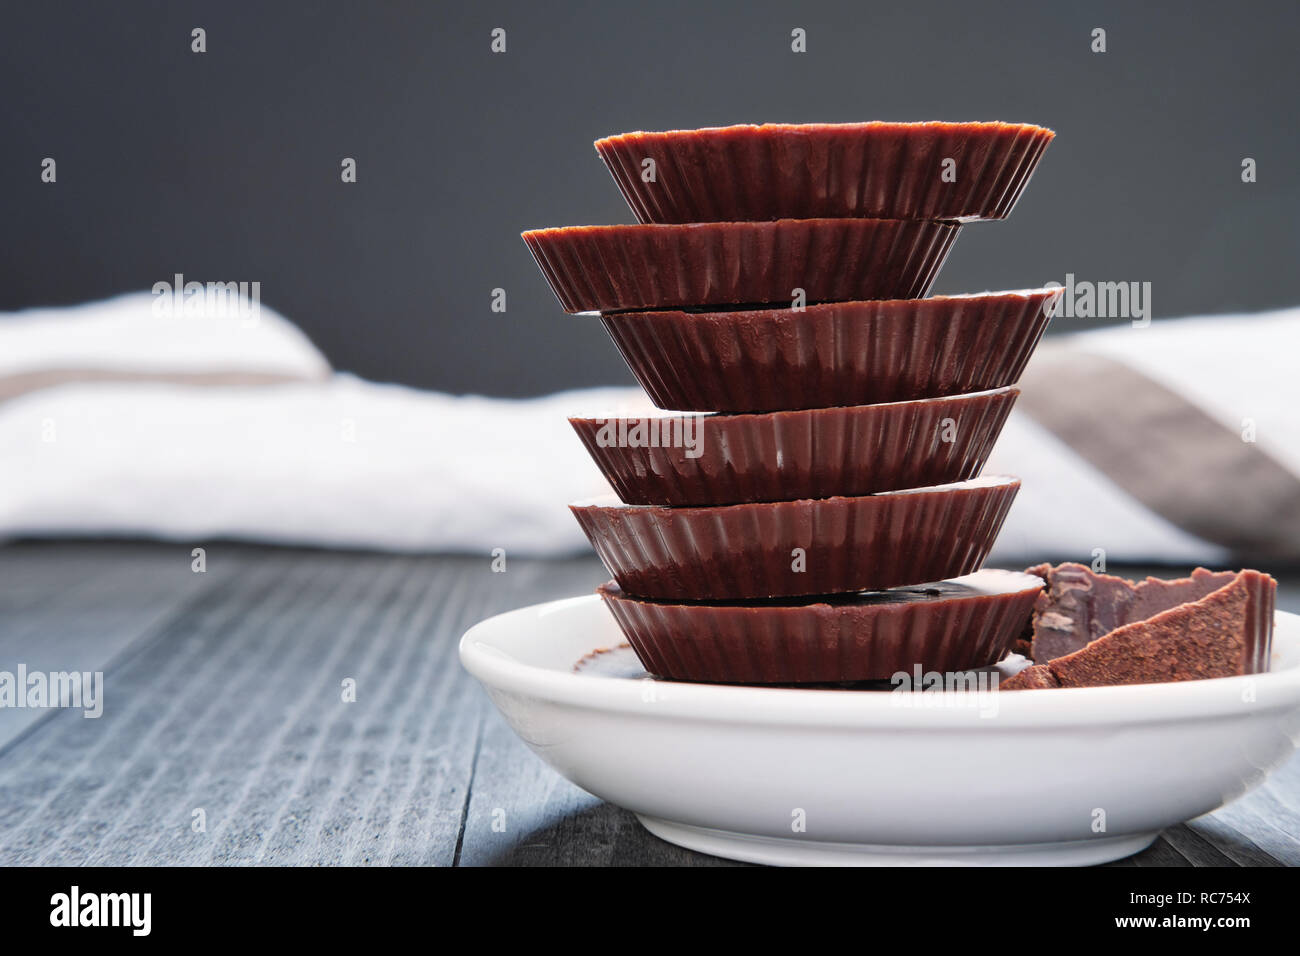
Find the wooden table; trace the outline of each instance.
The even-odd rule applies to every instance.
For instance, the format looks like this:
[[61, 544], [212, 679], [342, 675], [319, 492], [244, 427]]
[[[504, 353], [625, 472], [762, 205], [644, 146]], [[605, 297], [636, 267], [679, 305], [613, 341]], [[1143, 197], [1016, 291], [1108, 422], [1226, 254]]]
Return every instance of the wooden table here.
[[[282, 549], [216, 543], [206, 546], [206, 571], [193, 571], [190, 545], [62, 542], [0, 546], [0, 670], [104, 672], [104, 713], [98, 720], [60, 709], [0, 709], [0, 864], [107, 864], [730, 865], [726, 861], [677, 848], [647, 834], [630, 813], [603, 803], [558, 777], [516, 739], [456, 658], [456, 643], [467, 626], [498, 611], [591, 590], [604, 576], [595, 557], [554, 562], [510, 559], [506, 573], [493, 573], [487, 557], [395, 556]], [[1149, 850], [1118, 865], [1300, 865], [1300, 759], [1293, 759], [1261, 788], [1224, 809], [1168, 831]], [[1289, 576], [1279, 596], [1279, 607], [1300, 611], [1300, 575]], [[343, 684], [355, 680], [355, 702], [344, 702]]]

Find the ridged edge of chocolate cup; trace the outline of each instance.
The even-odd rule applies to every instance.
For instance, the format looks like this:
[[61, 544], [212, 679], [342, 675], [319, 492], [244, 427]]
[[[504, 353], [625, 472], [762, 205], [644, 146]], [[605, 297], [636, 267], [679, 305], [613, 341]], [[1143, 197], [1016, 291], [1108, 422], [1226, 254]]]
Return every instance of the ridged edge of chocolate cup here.
[[1268, 574], [1248, 569], [1241, 572], [1248, 594], [1245, 628], [1245, 659], [1243, 663], [1244, 673], [1266, 673], [1270, 668], [1271, 648], [1275, 610], [1277, 581]]
[[[642, 223], [665, 223], [855, 217], [964, 220], [1005, 218], [1015, 205], [1055, 134], [1050, 130], [1032, 125], [999, 123], [874, 124], [744, 127], [652, 133], [636, 132], [607, 137], [593, 144], [635, 215]], [[642, 162], [649, 157], [656, 162], [655, 182], [642, 181]], [[956, 182], [943, 181], [943, 159], [955, 159]]]
[[769, 222], [737, 222], [667, 225], [584, 226], [533, 230], [521, 234], [564, 310], [571, 313], [673, 307], [789, 302], [796, 288], [803, 289], [808, 302], [917, 297], [927, 293], [961, 228], [954, 223], [879, 219], [810, 219]]
[[1008, 576], [1008, 585], [1024, 578], [1021, 589], [910, 603], [869, 605], [834, 605], [823, 603], [745, 605], [687, 604], [647, 601], [629, 597], [612, 581], [596, 589], [648, 673], [669, 679], [717, 683], [809, 683], [884, 680], [899, 672], [961, 672], [1000, 661], [1023, 630], [1042, 585], [1041, 579], [1017, 572], [977, 572]]
[[[888, 404], [754, 414], [568, 419], [586, 449], [624, 504], [699, 506], [850, 496], [958, 482], [979, 474], [1020, 391], [1013, 386], [986, 392]], [[640, 426], [647, 442], [651, 436], [648, 423], [658, 421], [658, 447], [618, 445], [619, 431], [610, 436], [607, 430]], [[953, 428], [952, 441], [943, 441], [947, 427]], [[697, 422], [691, 429], [683, 424], [688, 418]]]
[[916, 299], [844, 302], [807, 306], [802, 312], [790, 308], [704, 312], [648, 311], [602, 315], [601, 322], [637, 379], [658, 407], [681, 411], [755, 412], [875, 404], [988, 390], [1017, 383], [1050, 320], [1050, 309], [1063, 293], [1056, 289]]
[[[935, 487], [862, 496], [696, 508], [670, 508], [599, 501], [575, 503], [569, 507], [613, 578], [630, 596], [664, 600], [712, 601], [772, 598], [886, 589], [954, 578], [979, 570], [1019, 489], [1019, 480], [999, 475]], [[804, 571], [795, 571], [796, 548], [804, 549]]]

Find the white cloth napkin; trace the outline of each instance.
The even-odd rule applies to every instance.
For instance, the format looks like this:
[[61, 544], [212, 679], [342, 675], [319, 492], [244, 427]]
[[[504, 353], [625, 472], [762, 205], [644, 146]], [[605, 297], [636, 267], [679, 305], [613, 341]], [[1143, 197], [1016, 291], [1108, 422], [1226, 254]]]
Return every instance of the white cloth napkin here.
[[0, 315], [0, 380], [27, 375], [91, 371], [131, 376], [154, 375], [176, 378], [223, 373], [310, 379], [321, 379], [330, 373], [329, 363], [298, 328], [264, 304], [244, 315], [218, 315], [200, 299], [195, 301], [196, 309], [158, 309], [162, 300], [148, 293], [132, 293], [99, 302], [63, 308], [37, 308]]
[[565, 506], [568, 501], [609, 491], [565, 419], [580, 403], [572, 393], [524, 402], [453, 396], [375, 384], [341, 374], [319, 383], [201, 388], [159, 383], [70, 385], [41, 390], [0, 405], [0, 454], [8, 464], [0, 478], [0, 529], [10, 535], [144, 535], [194, 543], [211, 537], [323, 546], [413, 550], [552, 554], [578, 550], [585, 541]]
[[[138, 298], [74, 310], [43, 310], [0, 319], [0, 371], [100, 365], [148, 371], [164, 380], [82, 382], [39, 388], [0, 402], [0, 537], [55, 535], [140, 535], [187, 542], [226, 538], [335, 547], [546, 555], [580, 552], [588, 547], [565, 504], [609, 490], [565, 420], [568, 414], [629, 413], [649, 406], [638, 388], [591, 389], [524, 401], [445, 395], [325, 373], [324, 361], [302, 334], [265, 308], [255, 329], [214, 328], [203, 322], [161, 324], [140, 314]], [[1054, 557], [1087, 560], [1096, 542], [1104, 541], [1109, 560], [1223, 564], [1229, 557], [1223, 548], [1180, 529], [1150, 509], [1019, 409], [1013, 413], [986, 472], [1019, 474], [1024, 483], [992, 560], [1011, 566]], [[1295, 417], [1294, 355], [1300, 352], [1300, 309], [1259, 316], [1156, 322], [1146, 329], [1098, 330], [1063, 339], [1063, 347], [1097, 350], [1143, 370], [1235, 428], [1245, 406], [1258, 418], [1263, 441], [1300, 474], [1300, 426]], [[172, 371], [219, 368], [229, 371], [276, 369], [299, 381], [258, 385], [192, 385], [170, 381]]]

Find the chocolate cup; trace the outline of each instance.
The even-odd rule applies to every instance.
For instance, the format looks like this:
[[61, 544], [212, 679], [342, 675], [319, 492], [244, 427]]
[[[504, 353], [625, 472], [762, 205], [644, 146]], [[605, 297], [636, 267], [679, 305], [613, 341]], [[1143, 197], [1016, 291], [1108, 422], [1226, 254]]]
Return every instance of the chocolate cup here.
[[862, 496], [693, 508], [617, 504], [613, 497], [569, 506], [588, 538], [619, 586], [630, 596], [664, 600], [738, 600], [876, 590], [959, 577], [977, 570], [989, 551], [1020, 485], [1016, 478], [985, 477], [947, 485]]
[[[963, 220], [1004, 218], [1010, 213], [1055, 133], [1035, 125], [996, 123], [873, 123], [854, 124], [754, 125], [654, 133], [633, 132], [601, 139], [594, 144], [633, 211], [643, 224], [826, 217], [866, 217]], [[655, 160], [654, 181], [643, 180], [645, 159]], [[943, 176], [948, 158], [956, 181], [947, 182]]]
[[959, 579], [905, 589], [861, 593], [806, 603], [675, 604], [631, 599], [613, 581], [597, 589], [645, 668], [651, 675], [678, 680], [720, 683], [807, 683], [887, 680], [897, 673], [962, 672], [1000, 661], [1025, 626], [1043, 582], [1030, 574], [986, 569]]
[[1045, 289], [904, 300], [842, 302], [791, 309], [692, 312], [676, 311], [628, 312], [601, 316], [603, 324], [641, 385], [658, 407], [672, 410], [752, 412], [873, 404], [981, 391], [1015, 384], [1041, 338], [1061, 290]]
[[703, 506], [863, 495], [963, 481], [978, 474], [992, 449], [1019, 391], [1009, 387], [989, 392], [889, 404], [757, 414], [658, 416], [634, 418], [569, 418], [571, 425], [621, 500], [631, 505]]
[[535, 230], [521, 234], [565, 312], [612, 311], [670, 307], [792, 302], [802, 288], [805, 302], [917, 297], [928, 291], [961, 227], [953, 223], [876, 219], [811, 219], [770, 222], [727, 222], [680, 225], [583, 226]]

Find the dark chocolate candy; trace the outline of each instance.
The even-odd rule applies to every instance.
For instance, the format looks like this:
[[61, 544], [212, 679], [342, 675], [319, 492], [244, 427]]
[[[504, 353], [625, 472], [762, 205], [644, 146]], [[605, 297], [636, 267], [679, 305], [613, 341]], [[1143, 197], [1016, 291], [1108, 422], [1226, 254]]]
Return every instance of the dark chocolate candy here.
[[654, 309], [669, 307], [794, 302], [801, 292], [805, 303], [847, 300], [911, 298], [926, 294], [961, 228], [953, 223], [880, 219], [810, 219], [769, 222], [726, 222], [679, 225], [625, 225], [552, 228], [525, 232], [522, 236], [566, 312]]
[[[874, 123], [746, 125], [684, 131], [627, 133], [596, 141], [595, 146], [640, 222], [669, 223], [823, 217], [879, 217], [913, 219], [1002, 219], [1009, 214], [1055, 133], [1037, 126], [1001, 123]], [[654, 177], [646, 176], [647, 160], [653, 161]]]
[[1019, 391], [1010, 387], [976, 394], [878, 405], [754, 414], [655, 416], [631, 418], [570, 418], [570, 423], [622, 501], [631, 504], [698, 506], [862, 495], [962, 481], [977, 475], [991, 451]]
[[928, 488], [889, 492], [868, 496], [683, 508], [620, 504], [612, 498], [572, 505], [572, 511], [613, 577], [628, 595], [652, 599], [716, 601], [877, 590], [959, 577], [979, 569], [1019, 488], [1019, 480], [1001, 475]]
[[873, 404], [981, 391], [1015, 384], [1039, 341], [1062, 290], [1044, 289], [906, 300], [845, 302], [781, 309], [698, 312], [629, 312], [602, 316], [602, 322], [641, 385], [660, 409], [750, 412]]
[[[1038, 599], [1034, 617], [1037, 626], [1049, 624], [1047, 640], [1034, 639], [1043, 654], [1072, 636], [1079, 648], [1058, 657], [1043, 659], [1000, 685], [1006, 690], [1173, 682], [1262, 673], [1269, 667], [1276, 581], [1256, 570], [1214, 573], [1198, 568], [1190, 578], [1167, 581], [1150, 578], [1138, 585], [1106, 575], [1099, 575], [1080, 565], [1040, 566], [1029, 571], [1048, 580], [1048, 588]], [[1083, 644], [1083, 637], [1097, 630], [1102, 633]]]
[[1020, 671], [1010, 678], [999, 683], [999, 690], [1047, 689], [1061, 687], [1060, 683], [1047, 665], [1032, 665]]
[[[1154, 683], [1206, 679], [1256, 673], [1266, 670], [1271, 638], [1271, 615], [1275, 582], [1268, 576], [1251, 570], [1232, 575], [1228, 583], [1205, 596], [1117, 628], [1071, 654], [1051, 660], [1047, 665], [1061, 687]], [[1264, 606], [1268, 609], [1269, 626], [1261, 628]]]
[[1202, 598], [1236, 578], [1236, 572], [1212, 572], [1198, 567], [1189, 578], [1166, 580], [1150, 577], [1139, 583], [1097, 572], [1077, 563], [1065, 563], [1054, 567], [1044, 564], [1028, 570], [1047, 580], [1047, 588], [1037, 602], [1033, 619], [1032, 659], [1041, 664], [1074, 652], [1119, 627], [1149, 618], [1160, 612]]
[[738, 602], [723, 604], [679, 604], [631, 599], [613, 581], [597, 589], [649, 673], [671, 679], [727, 683], [807, 683], [886, 680], [898, 672], [960, 672], [998, 661], [1023, 628], [1043, 583], [1039, 578], [1014, 572], [985, 570], [955, 580], [878, 592], [863, 592], [804, 602]]

